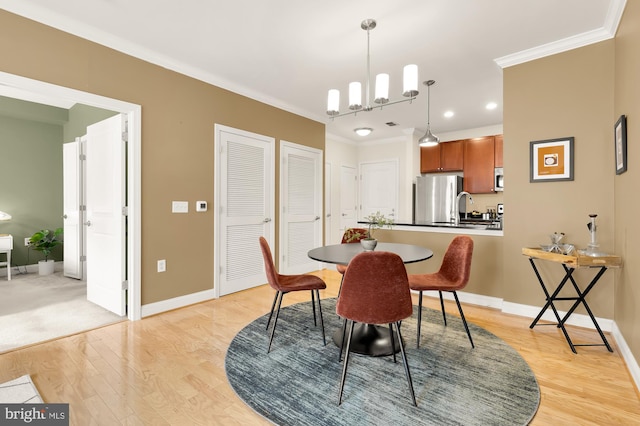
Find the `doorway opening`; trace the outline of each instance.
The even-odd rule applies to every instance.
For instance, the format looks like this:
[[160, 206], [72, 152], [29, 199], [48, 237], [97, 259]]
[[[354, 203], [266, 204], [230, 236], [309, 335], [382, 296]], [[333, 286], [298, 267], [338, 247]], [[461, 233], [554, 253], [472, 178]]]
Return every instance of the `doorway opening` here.
[[141, 318], [141, 208], [141, 106], [139, 105], [51, 84], [14, 75], [0, 72], [0, 95], [46, 104], [48, 99], [56, 99], [95, 107], [118, 112], [126, 115], [129, 125], [128, 135], [126, 171], [127, 180], [126, 185], [126, 255], [114, 261], [121, 262], [126, 271], [126, 281], [119, 285], [126, 285], [128, 290], [126, 298], [127, 310], [127, 319], [136, 320]]

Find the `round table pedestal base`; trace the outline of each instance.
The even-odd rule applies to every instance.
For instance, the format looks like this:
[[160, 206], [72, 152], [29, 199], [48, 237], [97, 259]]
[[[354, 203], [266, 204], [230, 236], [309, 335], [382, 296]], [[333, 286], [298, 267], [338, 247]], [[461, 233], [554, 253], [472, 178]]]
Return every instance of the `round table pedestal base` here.
[[[369, 356], [388, 356], [393, 354], [391, 347], [390, 332], [389, 327], [369, 324], [356, 323], [354, 327], [351, 343], [351, 352]], [[333, 334], [333, 341], [338, 347], [342, 347], [342, 341], [343, 329], [339, 328]], [[393, 338], [395, 351], [397, 354], [400, 350], [397, 333], [393, 332]], [[347, 333], [345, 333], [345, 340], [348, 340], [349, 323], [347, 321]]]

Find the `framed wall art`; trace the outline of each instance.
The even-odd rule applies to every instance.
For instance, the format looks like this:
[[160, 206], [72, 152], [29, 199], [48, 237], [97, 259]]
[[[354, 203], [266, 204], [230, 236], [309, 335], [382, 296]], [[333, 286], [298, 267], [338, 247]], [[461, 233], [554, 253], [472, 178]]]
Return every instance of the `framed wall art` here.
[[530, 142], [530, 182], [570, 181], [574, 180], [574, 137], [563, 138], [537, 141]]
[[615, 160], [616, 170], [617, 175], [624, 173], [627, 169], [627, 140], [626, 119], [626, 115], [621, 115], [614, 127]]

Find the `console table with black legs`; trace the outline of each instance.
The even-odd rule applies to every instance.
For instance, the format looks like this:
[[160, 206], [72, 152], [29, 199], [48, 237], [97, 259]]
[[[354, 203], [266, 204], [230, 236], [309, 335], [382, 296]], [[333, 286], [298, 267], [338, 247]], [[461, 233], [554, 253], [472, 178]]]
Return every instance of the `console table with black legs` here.
[[[546, 297], [546, 303], [530, 326], [532, 328], [537, 325], [554, 325], [561, 329], [572, 351], [577, 354], [576, 346], [606, 346], [609, 352], [613, 351], [590, 308], [586, 300], [586, 296], [597, 283], [608, 268], [618, 268], [622, 266], [621, 257], [613, 255], [591, 256], [578, 254], [574, 255], [565, 255], [557, 253], [551, 253], [540, 249], [530, 248], [522, 248], [522, 254], [529, 257], [530, 263]], [[577, 307], [583, 305], [600, 336], [603, 344], [577, 344], [573, 343], [565, 327], [565, 323]], [[560, 264], [566, 273], [555, 289], [550, 293], [541, 276], [536, 265], [536, 261], [546, 261]], [[574, 271], [579, 268], [590, 268], [596, 270], [595, 275], [584, 290], [580, 289], [573, 275]], [[561, 318], [553, 302], [563, 300], [575, 301], [571, 307], [562, 318]], [[539, 320], [548, 308], [552, 309], [557, 322], [553, 323], [538, 324]], [[576, 297], [558, 297], [567, 282], [571, 282], [576, 293]]]

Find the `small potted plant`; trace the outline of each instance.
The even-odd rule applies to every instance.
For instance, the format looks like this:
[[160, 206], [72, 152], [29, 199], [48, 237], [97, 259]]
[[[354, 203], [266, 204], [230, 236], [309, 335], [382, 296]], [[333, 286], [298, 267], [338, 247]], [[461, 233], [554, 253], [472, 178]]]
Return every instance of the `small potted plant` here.
[[39, 275], [48, 275], [53, 273], [55, 261], [47, 259], [54, 248], [63, 242], [58, 238], [63, 232], [63, 228], [58, 228], [52, 232], [48, 229], [44, 229], [36, 232], [30, 237], [29, 246], [35, 250], [42, 252], [45, 257], [44, 260], [40, 260], [38, 263], [39, 269]]
[[380, 211], [376, 211], [376, 212], [363, 218], [368, 223], [368, 227], [367, 236], [360, 241], [365, 251], [370, 251], [374, 250], [377, 244], [377, 240], [373, 237], [375, 230], [387, 227], [391, 229], [394, 223], [392, 219], [387, 218], [384, 214], [380, 213]]

